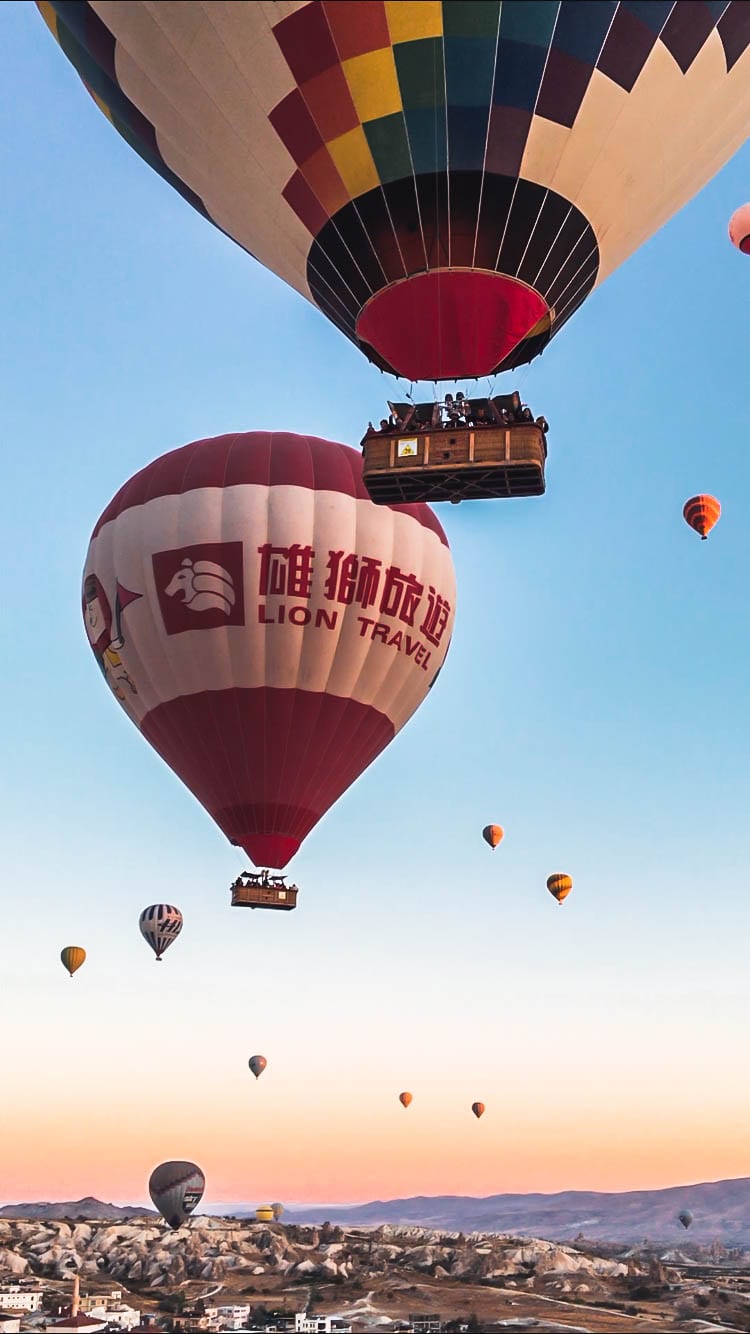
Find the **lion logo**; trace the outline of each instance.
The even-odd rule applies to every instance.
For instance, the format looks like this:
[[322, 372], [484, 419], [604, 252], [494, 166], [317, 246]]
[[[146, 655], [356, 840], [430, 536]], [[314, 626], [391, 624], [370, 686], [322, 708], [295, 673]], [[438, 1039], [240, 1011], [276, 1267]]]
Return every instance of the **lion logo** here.
[[192, 612], [199, 613], [218, 610], [229, 617], [235, 605], [236, 597], [232, 576], [220, 565], [210, 560], [185, 558], [164, 591], [167, 597], [177, 598]]

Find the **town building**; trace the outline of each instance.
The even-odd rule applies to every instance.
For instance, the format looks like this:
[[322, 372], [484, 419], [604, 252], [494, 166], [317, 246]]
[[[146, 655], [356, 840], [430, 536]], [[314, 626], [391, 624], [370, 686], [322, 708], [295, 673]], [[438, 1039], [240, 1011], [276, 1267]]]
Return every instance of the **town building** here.
[[348, 1321], [332, 1316], [311, 1316], [304, 1313], [296, 1313], [295, 1318], [294, 1330], [295, 1334], [351, 1334], [351, 1325]]
[[0, 1313], [0, 1334], [18, 1334], [20, 1329], [21, 1319], [20, 1315], [14, 1315], [6, 1313]]
[[438, 1315], [423, 1313], [417, 1314], [410, 1314], [408, 1318], [414, 1334], [441, 1334], [442, 1328], [442, 1318]]
[[237, 1305], [226, 1305], [218, 1307], [219, 1324], [223, 1330], [244, 1330], [250, 1317], [250, 1304], [239, 1304]]
[[37, 1311], [41, 1309], [43, 1293], [41, 1288], [21, 1283], [13, 1282], [0, 1285], [0, 1310]]

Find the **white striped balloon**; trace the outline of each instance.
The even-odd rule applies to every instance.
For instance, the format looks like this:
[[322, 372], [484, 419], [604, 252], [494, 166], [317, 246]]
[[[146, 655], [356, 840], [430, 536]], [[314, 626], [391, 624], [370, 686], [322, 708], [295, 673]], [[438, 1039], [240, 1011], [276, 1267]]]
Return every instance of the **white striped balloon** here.
[[160, 961], [163, 954], [180, 933], [183, 925], [183, 916], [179, 909], [169, 904], [154, 904], [144, 909], [139, 918], [139, 926], [142, 936], [153, 950], [156, 956], [156, 961]]

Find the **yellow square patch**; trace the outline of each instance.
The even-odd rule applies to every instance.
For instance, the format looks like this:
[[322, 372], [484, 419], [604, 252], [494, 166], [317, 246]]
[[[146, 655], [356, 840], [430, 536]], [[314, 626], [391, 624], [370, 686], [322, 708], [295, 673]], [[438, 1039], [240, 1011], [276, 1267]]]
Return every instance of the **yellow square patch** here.
[[342, 66], [360, 122], [376, 120], [401, 111], [402, 103], [392, 48], [387, 47], [358, 56], [342, 62]]
[[438, 0], [386, 0], [385, 8], [391, 40], [394, 44], [407, 41], [443, 36], [442, 3]]
[[355, 198], [380, 185], [380, 181], [365, 134], [360, 125], [345, 134], [329, 142], [327, 147], [339, 173], [351, 197]]

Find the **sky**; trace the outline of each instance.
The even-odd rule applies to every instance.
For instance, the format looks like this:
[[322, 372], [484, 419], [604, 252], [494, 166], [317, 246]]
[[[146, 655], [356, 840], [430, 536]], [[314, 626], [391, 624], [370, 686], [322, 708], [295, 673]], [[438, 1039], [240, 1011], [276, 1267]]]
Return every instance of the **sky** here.
[[[748, 147], [585, 303], [540, 360], [495, 387], [514, 388], [550, 420], [548, 490], [544, 498], [439, 507], [456, 563], [459, 602], [452, 648], [438, 684], [403, 732], [314, 829], [290, 869], [302, 891], [294, 914], [232, 911], [227, 887], [246, 863], [115, 705], [88, 648], [80, 615], [80, 575], [92, 525], [119, 485], [153, 458], [188, 441], [235, 430], [284, 429], [355, 444], [395, 390], [315, 309], [201, 218], [127, 147], [95, 108], [30, 2], [1, 5], [2, 250], [0, 519], [3, 538], [0, 888], [4, 905], [0, 1000], [0, 1193], [5, 1201], [81, 1198], [143, 1202], [150, 1170], [164, 1158], [191, 1158], [207, 1173], [206, 1201], [361, 1201], [418, 1195], [643, 1188], [750, 1174], [747, 1038], [750, 826], [748, 552], [747, 311], [750, 264], [727, 242], [727, 218], [748, 197]], [[183, 910], [184, 932], [158, 969], [137, 928], [141, 908], [164, 900]], [[684, 499], [702, 490], [722, 499], [722, 521], [705, 544], [681, 520]], [[571, 873], [575, 889], [561, 909], [545, 890], [548, 874]], [[88, 961], [71, 982], [58, 960], [61, 947], [84, 945]], [[507, 831], [495, 853], [480, 838], [488, 821]], [[258, 1082], [246, 1066], [257, 1051], [269, 1060]], [[403, 1088], [415, 1096], [406, 1113], [396, 1099]]]

